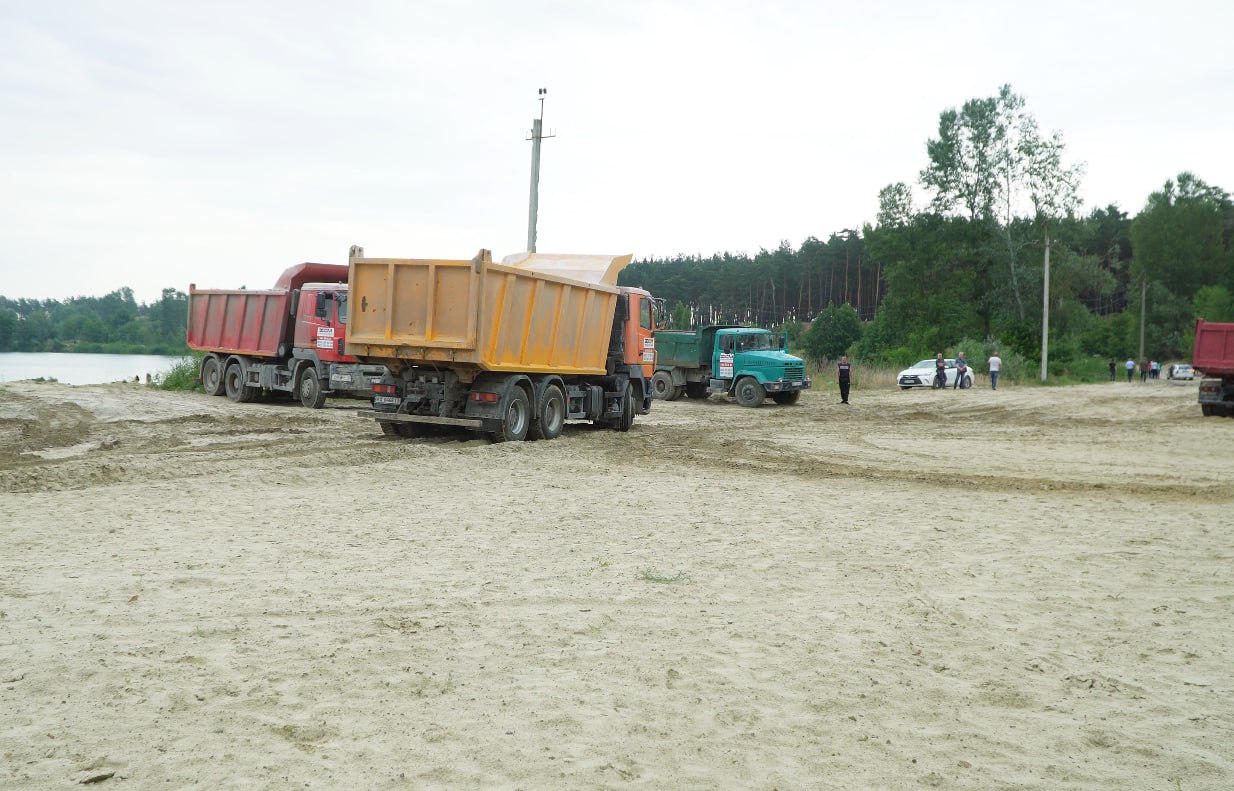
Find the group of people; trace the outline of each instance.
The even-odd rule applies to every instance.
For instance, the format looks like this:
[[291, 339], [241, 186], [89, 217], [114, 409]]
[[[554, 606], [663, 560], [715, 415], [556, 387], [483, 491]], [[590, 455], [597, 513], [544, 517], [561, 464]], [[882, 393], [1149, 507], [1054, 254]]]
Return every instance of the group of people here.
[[[1161, 365], [1159, 361], [1145, 359], [1140, 364], [1140, 382], [1145, 382], [1149, 379], [1160, 379]], [[1123, 365], [1125, 369], [1127, 382], [1131, 382], [1137, 366], [1133, 358], [1128, 357]], [[1116, 375], [1116, 362], [1112, 357], [1108, 363], [1110, 381], [1115, 381]]]
[[[840, 404], [849, 404], [849, 398], [851, 383], [851, 365], [846, 355], [841, 355], [837, 367], [837, 377], [841, 398]], [[997, 351], [993, 351], [987, 362], [992, 390], [997, 390], [998, 378], [1001, 371], [1002, 362]], [[968, 374], [968, 364], [964, 352], [959, 352], [955, 361], [956, 375], [953, 389], [958, 389], [961, 383]], [[941, 351], [936, 355], [936, 381], [942, 381], [945, 388], [947, 363]]]

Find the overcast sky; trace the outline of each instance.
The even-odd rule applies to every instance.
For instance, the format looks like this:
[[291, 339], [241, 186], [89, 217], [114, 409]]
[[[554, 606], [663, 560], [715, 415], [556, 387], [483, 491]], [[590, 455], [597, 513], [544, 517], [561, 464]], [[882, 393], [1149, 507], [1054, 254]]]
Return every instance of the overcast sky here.
[[540, 187], [538, 249], [543, 252], [631, 253], [640, 258], [767, 249], [875, 221], [878, 190], [896, 180], [915, 184], [941, 111], [1012, 85], [1045, 131], [1062, 131], [1069, 161], [1087, 164], [1081, 190], [1087, 209], [1113, 203], [1134, 216], [1152, 191], [1183, 170], [1234, 191], [1234, 2], [975, 2], [723, 0], [468, 2], [221, 2], [0, 0], [0, 296], [39, 298], [100, 295], [128, 285], [142, 302], [156, 301], [164, 287], [268, 287], [288, 265], [304, 261], [344, 263], [351, 243], [376, 256], [468, 258], [484, 247], [498, 257], [526, 248], [532, 119], [538, 114], [537, 88], [548, 88]]

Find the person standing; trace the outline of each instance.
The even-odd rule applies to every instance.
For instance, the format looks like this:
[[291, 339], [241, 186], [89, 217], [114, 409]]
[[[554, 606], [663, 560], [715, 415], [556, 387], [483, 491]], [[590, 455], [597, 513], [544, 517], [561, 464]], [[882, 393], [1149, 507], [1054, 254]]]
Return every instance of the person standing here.
[[841, 398], [841, 404], [849, 404], [849, 398], [851, 379], [851, 366], [846, 355], [842, 355], [837, 366], [838, 381]]
[[1109, 373], [1109, 381], [1114, 382], [1116, 378], [1116, 364], [1114, 358], [1110, 358], [1108, 363]]
[[946, 360], [941, 352], [937, 354], [935, 363], [936, 373], [934, 384], [935, 388], [945, 388], [946, 384]]
[[1127, 382], [1131, 383], [1135, 367], [1134, 360], [1129, 356], [1124, 364], [1126, 371]]
[[963, 383], [965, 378], [968, 374], [968, 366], [964, 352], [959, 352], [956, 361], [956, 378], [952, 389], [959, 389]]
[[1146, 359], [1141, 362], [1140, 375], [1140, 379], [1143, 384], [1147, 381], [1149, 370], [1151, 364], [1149, 360]]
[[988, 362], [988, 367], [992, 390], [997, 390], [997, 384], [1002, 362], [996, 350], [992, 352]]

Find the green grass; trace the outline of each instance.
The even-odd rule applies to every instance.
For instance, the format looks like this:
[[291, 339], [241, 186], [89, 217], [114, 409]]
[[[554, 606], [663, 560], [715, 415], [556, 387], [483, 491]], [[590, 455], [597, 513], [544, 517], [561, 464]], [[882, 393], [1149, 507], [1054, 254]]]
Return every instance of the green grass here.
[[669, 584], [686, 581], [690, 578], [685, 572], [680, 571], [672, 575], [667, 575], [662, 573], [657, 569], [653, 567], [644, 567], [638, 571], [637, 578], [644, 581], [660, 584]]
[[155, 378], [155, 386], [163, 390], [204, 392], [199, 377], [200, 366], [204, 353], [192, 353], [180, 359], [168, 371], [158, 374]]

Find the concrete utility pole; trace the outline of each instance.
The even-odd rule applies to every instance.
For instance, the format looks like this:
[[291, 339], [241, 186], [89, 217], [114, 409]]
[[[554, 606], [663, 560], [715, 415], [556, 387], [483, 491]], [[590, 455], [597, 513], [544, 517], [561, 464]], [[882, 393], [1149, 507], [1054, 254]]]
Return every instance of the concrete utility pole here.
[[527, 252], [536, 252], [536, 233], [538, 214], [538, 186], [540, 166], [540, 151], [542, 139], [554, 137], [552, 133], [543, 135], [543, 118], [545, 97], [547, 92], [547, 88], [540, 88], [538, 92], [540, 104], [540, 117], [533, 120], [533, 126], [530, 135], [527, 139], [532, 141], [532, 155]]
[[1049, 225], [1047, 221], [1045, 228], [1044, 239], [1045, 243], [1043, 269], [1044, 269], [1042, 334], [1041, 351], [1041, 364], [1040, 379], [1043, 384], [1047, 381], [1048, 363], [1048, 352], [1049, 324], [1050, 276], [1049, 271], [1050, 257]]

